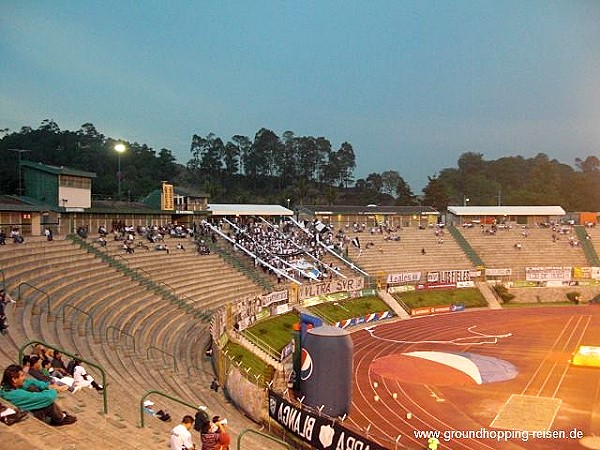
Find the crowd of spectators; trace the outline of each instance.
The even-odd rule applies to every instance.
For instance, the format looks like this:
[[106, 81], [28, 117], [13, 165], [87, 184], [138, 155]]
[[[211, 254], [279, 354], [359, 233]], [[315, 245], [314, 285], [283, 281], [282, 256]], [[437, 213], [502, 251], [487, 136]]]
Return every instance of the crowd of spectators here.
[[75, 393], [85, 387], [95, 388], [98, 392], [103, 392], [103, 386], [96, 383], [83, 366], [80, 359], [76, 356], [66, 365], [63, 359], [63, 355], [60, 351], [47, 349], [42, 344], [34, 344], [30, 354], [24, 355], [22, 365], [14, 364], [9, 365], [4, 371], [0, 386], [0, 397], [13, 405], [16, 416], [12, 420], [12, 424], [25, 417], [26, 413], [30, 413], [38, 419], [53, 426], [61, 426], [75, 423], [77, 418], [62, 409], [57, 402], [59, 393], [64, 392]]
[[298, 280], [322, 280], [332, 277], [338, 268], [322, 262], [326, 251], [322, 245], [333, 246], [331, 234], [325, 226], [320, 227], [315, 224], [307, 224], [303, 230], [290, 221], [275, 223], [259, 218], [249, 218], [247, 219], [238, 219], [233, 222], [223, 221], [218, 222], [215, 226], [227, 235], [233, 244], [236, 251], [242, 248], [252, 256], [254, 265], [277, 277], [280, 282], [285, 275]]

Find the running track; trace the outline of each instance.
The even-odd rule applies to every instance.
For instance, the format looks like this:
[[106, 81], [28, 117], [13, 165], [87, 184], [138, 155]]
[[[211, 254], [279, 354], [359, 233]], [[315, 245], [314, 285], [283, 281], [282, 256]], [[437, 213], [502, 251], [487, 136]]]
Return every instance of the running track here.
[[[452, 430], [497, 430], [489, 426], [512, 394], [561, 399], [562, 403], [551, 425], [550, 430], [582, 430], [585, 436], [600, 435], [600, 368], [571, 367], [567, 362], [579, 344], [600, 346], [600, 306], [595, 306], [560, 307], [470, 311], [418, 318], [377, 325], [372, 331], [362, 330], [353, 333], [354, 353], [354, 378], [352, 411], [345, 424], [391, 449], [426, 449], [426, 439], [415, 439], [414, 430], [435, 430], [448, 433]], [[392, 354], [427, 350], [459, 352], [466, 351], [503, 359], [515, 365], [519, 372], [516, 378], [504, 382], [476, 385], [448, 385], [442, 365], [437, 374], [441, 383], [427, 385], [414, 381], [416, 367], [406, 367], [394, 376], [382, 378], [370, 368], [373, 361]], [[577, 439], [530, 439], [525, 442], [521, 439], [499, 442], [493, 439], [460, 439], [444, 440], [442, 435], [439, 448], [456, 450], [585, 449]], [[407, 419], [409, 411], [413, 417]]]

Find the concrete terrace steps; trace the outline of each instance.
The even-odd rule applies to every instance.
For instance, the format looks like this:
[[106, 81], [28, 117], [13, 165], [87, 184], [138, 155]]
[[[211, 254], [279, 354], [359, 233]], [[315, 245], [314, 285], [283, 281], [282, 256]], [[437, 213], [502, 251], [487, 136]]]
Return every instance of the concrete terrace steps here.
[[[434, 230], [430, 229], [423, 230], [406, 228], [394, 233], [400, 237], [400, 241], [388, 240], [384, 239], [385, 235], [380, 233], [349, 233], [350, 238], [358, 237], [361, 244], [361, 250], [351, 245], [348, 250], [350, 259], [356, 264], [371, 275], [376, 277], [395, 272], [458, 269], [471, 269], [473, 265], [459, 245], [448, 232], [444, 232], [439, 237], [435, 236]], [[440, 238], [444, 241], [440, 243]]]
[[[109, 418], [102, 420], [109, 425], [100, 426], [97, 408], [88, 412], [81, 405], [78, 411], [72, 411], [81, 419], [74, 427], [86, 426], [86, 432], [105, 437], [108, 442], [122, 442], [123, 448], [165, 448], [168, 432], [174, 424], [165, 424], [149, 417], [148, 422], [163, 428], [149, 432], [149, 439], [140, 439], [137, 427], [139, 395], [146, 390], [159, 388], [180, 396], [186, 401], [211, 404], [211, 411], [231, 418], [233, 436], [243, 429], [256, 426], [208, 388], [208, 375], [195, 369], [190, 371], [197, 380], [190, 381], [188, 374], [176, 373], [164, 367], [159, 354], [147, 360], [144, 352], [147, 346], [154, 344], [162, 345], [177, 358], [185, 359], [190, 353], [187, 342], [202, 342], [208, 334], [206, 324], [197, 325], [197, 321], [190, 315], [123, 276], [111, 278], [110, 287], [103, 289], [102, 272], [97, 282], [88, 284], [90, 291], [83, 295], [64, 296], [61, 306], [68, 302], [79, 308], [92, 311], [96, 320], [94, 337], [86, 328], [86, 315], [69, 312], [64, 327], [62, 314], [49, 320], [43, 308], [41, 314], [32, 314], [44, 301], [40, 298], [31, 298], [9, 316], [20, 343], [30, 339], [40, 339], [56, 344], [69, 351], [77, 352], [104, 365], [108, 373], [110, 385], [107, 389], [113, 404]], [[136, 345], [145, 346], [132, 355], [131, 345], [124, 339], [108, 343], [100, 331], [112, 325], [136, 332]], [[175, 420], [188, 411], [176, 404], [164, 403]], [[91, 448], [101, 448], [99, 441], [83, 439], [76, 444]], [[136, 436], [132, 441], [119, 440], [120, 433]], [[97, 394], [93, 391], [84, 390], [83, 394], [90, 394], [92, 401], [99, 402]], [[8, 352], [0, 353], [0, 357], [7, 363], [11, 360]], [[115, 413], [114, 399], [117, 398], [119, 412]], [[68, 280], [76, 287], [78, 280], [74, 277]], [[196, 351], [203, 355], [205, 344]], [[80, 256], [86, 261], [90, 256], [84, 253]], [[54, 435], [56, 429], [50, 428], [49, 432]], [[144, 293], [149, 296], [145, 298], [138, 293]], [[112, 294], [106, 295], [110, 288]], [[76, 293], [81, 291], [74, 287]]]
[[243, 296], [258, 295], [264, 291], [252, 281], [243, 276], [217, 255], [199, 255], [189, 249], [184, 253], [173, 249], [168, 255], [164, 252], [148, 251], [140, 250], [133, 254], [126, 254], [120, 248], [121, 243], [109, 245], [104, 249], [95, 244], [96, 248], [136, 271], [145, 277], [150, 277], [158, 284], [164, 283], [177, 294], [188, 298], [198, 310], [212, 310]]
[[[465, 238], [483, 260], [488, 268], [511, 268], [513, 272], [512, 279], [525, 279], [525, 267], [556, 266], [588, 266], [582, 247], [569, 245], [569, 236], [575, 237], [574, 231], [570, 235], [554, 233], [551, 229], [539, 228], [499, 229], [495, 235], [483, 233], [480, 228], [475, 227], [460, 230]], [[516, 243], [521, 243], [521, 249], [514, 248]], [[559, 238], [553, 242], [552, 234]], [[527, 236], [522, 235], [525, 231]]]

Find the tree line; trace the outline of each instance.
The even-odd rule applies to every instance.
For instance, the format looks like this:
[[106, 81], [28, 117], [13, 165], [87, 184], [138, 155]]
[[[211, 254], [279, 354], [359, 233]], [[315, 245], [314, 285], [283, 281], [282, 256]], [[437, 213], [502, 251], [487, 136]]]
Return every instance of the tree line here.
[[[374, 203], [381, 205], [427, 205], [442, 211], [449, 205], [559, 205], [570, 211], [600, 211], [600, 160], [594, 155], [576, 159], [574, 167], [560, 162], [541, 153], [532, 158], [513, 156], [487, 161], [480, 152], [467, 152], [459, 156], [456, 168], [446, 168], [429, 177], [421, 195], [415, 195], [398, 170], [388, 170], [355, 180], [356, 160], [354, 146], [345, 141], [336, 149], [326, 137], [298, 136], [292, 131], [285, 131], [281, 137], [268, 128], [260, 128], [253, 137], [235, 135], [228, 139], [219, 137], [212, 133], [205, 135], [193, 134], [190, 145], [190, 158], [185, 165], [178, 163], [170, 150], [165, 148], [156, 151], [145, 144], [126, 142], [127, 151], [120, 156], [121, 168], [122, 200], [138, 201], [158, 187], [163, 180], [209, 195], [212, 202], [292, 204], [291, 206], [329, 204], [362, 205]], [[4, 164], [0, 165], [0, 194], [16, 194], [18, 189], [17, 154], [9, 149], [27, 149], [21, 156], [25, 159], [97, 173], [97, 178], [93, 182], [93, 197], [98, 198], [116, 198], [118, 186], [118, 155], [113, 148], [120, 140], [102, 135], [92, 123], [85, 123], [76, 131], [63, 130], [52, 120], [47, 119], [36, 129], [26, 126], [17, 132], [0, 129], [0, 156]]]

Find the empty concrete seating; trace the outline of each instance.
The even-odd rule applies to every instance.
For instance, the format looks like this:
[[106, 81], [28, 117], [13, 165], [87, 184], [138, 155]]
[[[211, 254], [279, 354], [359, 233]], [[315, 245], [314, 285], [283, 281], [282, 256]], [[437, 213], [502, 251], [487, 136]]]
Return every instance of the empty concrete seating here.
[[378, 277], [386, 274], [410, 271], [427, 271], [465, 269], [473, 268], [473, 265], [462, 250], [449, 233], [442, 232], [437, 237], [433, 229], [404, 228], [393, 234], [400, 237], [400, 241], [385, 239], [386, 234], [365, 232], [359, 233], [349, 232], [349, 238], [358, 237], [360, 244], [360, 250], [351, 243], [348, 249], [349, 257], [355, 263], [372, 276]]
[[[487, 233], [488, 228], [473, 227], [461, 229], [462, 234], [485, 263], [486, 268], [512, 268], [512, 279], [519, 280], [525, 279], [525, 267], [542, 267], [575, 266], [580, 267], [588, 265], [581, 246], [570, 245], [570, 238], [576, 238], [575, 233], [561, 233], [555, 232], [548, 228], [499, 228], [495, 234]], [[520, 248], [516, 245], [520, 243]]]

